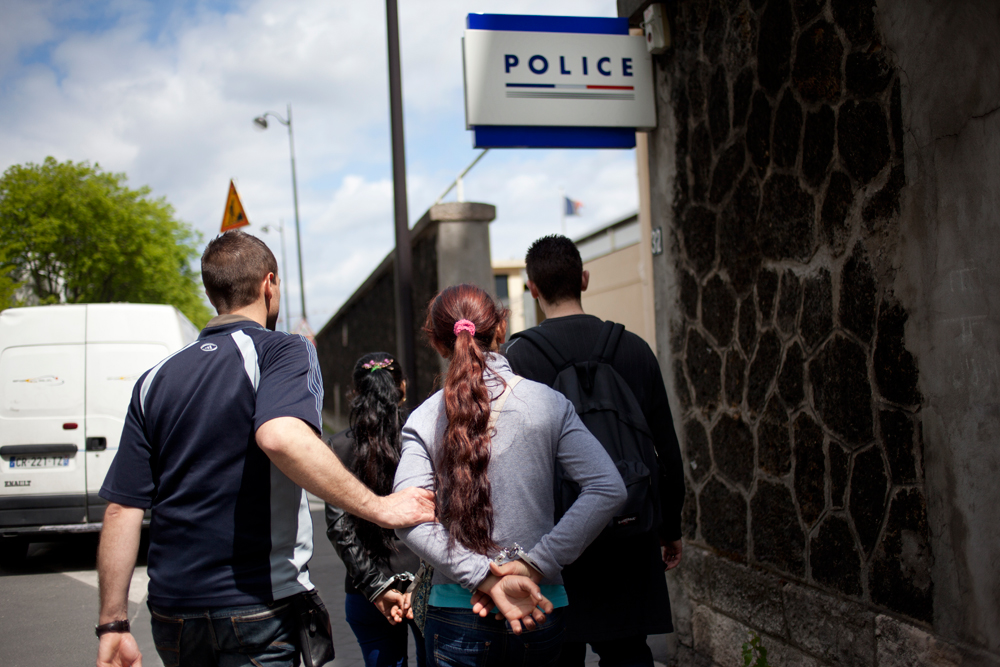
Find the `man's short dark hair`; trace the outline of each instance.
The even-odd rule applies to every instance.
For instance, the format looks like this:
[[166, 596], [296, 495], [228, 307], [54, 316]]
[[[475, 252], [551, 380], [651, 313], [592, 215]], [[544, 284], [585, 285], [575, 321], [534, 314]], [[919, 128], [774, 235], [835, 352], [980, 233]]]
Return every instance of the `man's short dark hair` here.
[[581, 284], [583, 265], [579, 251], [573, 241], [562, 235], [550, 235], [536, 240], [528, 249], [525, 260], [528, 277], [548, 303], [554, 304], [569, 300], [581, 301]]
[[260, 284], [270, 272], [277, 276], [277, 264], [274, 255], [264, 242], [253, 236], [238, 230], [233, 230], [216, 237], [207, 246], [202, 256], [201, 262], [203, 283], [210, 301], [219, 313], [227, 313], [252, 304], [259, 298]]

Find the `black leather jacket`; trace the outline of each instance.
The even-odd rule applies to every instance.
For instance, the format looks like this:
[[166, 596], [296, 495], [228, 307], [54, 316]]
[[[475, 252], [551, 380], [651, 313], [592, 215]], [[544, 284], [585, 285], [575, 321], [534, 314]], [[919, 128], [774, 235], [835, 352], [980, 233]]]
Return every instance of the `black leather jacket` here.
[[[370, 557], [368, 553], [358, 540], [347, 512], [328, 503], [324, 506], [327, 526], [327, 535], [338, 555], [344, 563], [347, 571], [345, 589], [347, 593], [358, 592], [371, 602], [395, 583], [393, 575], [415, 572], [420, 560], [403, 543], [397, 540], [396, 545], [400, 552], [392, 557], [388, 566], [379, 567]], [[351, 468], [355, 456], [353, 439], [349, 429], [330, 437], [328, 443], [347, 468]]]

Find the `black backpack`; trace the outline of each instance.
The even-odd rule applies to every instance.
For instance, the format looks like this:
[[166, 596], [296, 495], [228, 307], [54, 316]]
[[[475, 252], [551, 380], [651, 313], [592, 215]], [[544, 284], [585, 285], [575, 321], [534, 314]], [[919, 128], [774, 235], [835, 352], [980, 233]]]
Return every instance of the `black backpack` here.
[[[537, 327], [519, 332], [511, 338], [523, 338], [534, 344], [558, 371], [551, 388], [563, 393], [571, 402], [588, 430], [601, 442], [619, 471], [627, 488], [627, 501], [596, 540], [622, 539], [650, 532], [659, 526], [660, 520], [657, 456], [651, 432], [637, 400], [628, 385], [611, 365], [615, 351], [624, 331], [623, 325], [605, 321], [589, 361], [568, 362]], [[567, 477], [557, 463], [555, 486], [556, 521], [562, 516], [579, 494], [579, 486]]]

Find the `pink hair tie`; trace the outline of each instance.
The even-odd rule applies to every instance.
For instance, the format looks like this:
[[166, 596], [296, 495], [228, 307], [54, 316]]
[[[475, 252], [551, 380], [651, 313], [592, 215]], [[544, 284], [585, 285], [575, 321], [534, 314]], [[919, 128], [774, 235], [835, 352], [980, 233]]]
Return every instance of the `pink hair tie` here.
[[453, 331], [456, 336], [457, 337], [460, 332], [465, 331], [469, 332], [473, 337], [476, 332], [475, 324], [471, 321], [466, 319], [462, 319], [455, 322]]

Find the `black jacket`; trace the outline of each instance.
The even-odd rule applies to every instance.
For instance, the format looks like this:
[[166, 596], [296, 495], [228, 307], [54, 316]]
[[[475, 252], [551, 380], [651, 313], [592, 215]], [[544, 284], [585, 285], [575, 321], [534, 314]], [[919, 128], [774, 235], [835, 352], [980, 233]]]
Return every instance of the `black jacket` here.
[[[345, 592], [350, 593], [361, 593], [371, 602], [391, 584], [393, 574], [415, 573], [419, 565], [419, 558], [397, 538], [394, 543], [397, 551], [390, 559], [389, 564], [380, 566], [374, 562], [355, 534], [350, 515], [343, 510], [327, 503], [325, 509], [328, 538], [346, 567]], [[354, 442], [349, 428], [329, 438], [328, 443], [346, 467], [351, 468], [355, 457]]]
[[[570, 602], [566, 641], [604, 641], [630, 636], [666, 633], [673, 630], [659, 539], [673, 541], [681, 538], [680, 516], [684, 498], [683, 465], [665, 388], [657, 359], [645, 341], [626, 330], [619, 343], [611, 364], [630, 387], [641, 408], [652, 433], [660, 467], [660, 490], [662, 522], [659, 532], [609, 545], [599, 541], [592, 544], [579, 559], [564, 569], [563, 576]], [[590, 315], [572, 315], [545, 320], [538, 328], [570, 363], [590, 359], [604, 321]], [[558, 372], [536, 346], [526, 339], [513, 339], [504, 351], [515, 373], [551, 387]]]

